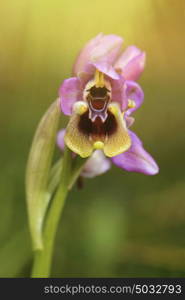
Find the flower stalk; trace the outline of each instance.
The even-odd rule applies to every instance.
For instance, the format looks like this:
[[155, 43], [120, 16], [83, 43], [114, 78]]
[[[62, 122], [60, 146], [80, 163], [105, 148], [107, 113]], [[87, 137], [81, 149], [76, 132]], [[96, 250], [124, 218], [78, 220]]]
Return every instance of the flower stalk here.
[[66, 198], [69, 191], [73, 186], [81, 171], [86, 160], [77, 158], [73, 163], [76, 165], [72, 166], [72, 159], [71, 152], [66, 146], [64, 153], [63, 159], [61, 163], [62, 163], [62, 168], [60, 178], [60, 183], [53, 199], [51, 202], [51, 205], [49, 209], [44, 228], [43, 239], [43, 249], [35, 251], [34, 256], [34, 262], [32, 272], [32, 278], [39, 277], [49, 277], [50, 273], [54, 246], [55, 238], [57, 230], [61, 215], [62, 214]]
[[68, 187], [70, 179], [71, 171], [71, 151], [66, 147], [64, 152], [63, 165], [61, 173], [61, 181], [59, 185], [58, 189], [51, 203], [51, 206], [49, 210], [48, 215], [46, 218], [46, 222], [43, 237], [43, 250], [35, 250], [34, 263], [32, 273], [32, 277], [49, 277], [51, 266], [52, 257], [55, 238], [57, 229], [61, 214], [63, 210], [65, 201], [68, 193]]

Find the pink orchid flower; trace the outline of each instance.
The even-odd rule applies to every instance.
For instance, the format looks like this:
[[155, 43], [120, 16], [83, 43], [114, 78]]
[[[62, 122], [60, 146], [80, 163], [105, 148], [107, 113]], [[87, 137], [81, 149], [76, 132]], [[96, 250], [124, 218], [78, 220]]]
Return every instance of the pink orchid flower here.
[[130, 115], [140, 107], [143, 101], [144, 94], [139, 84], [135, 82], [139, 77], [143, 70], [145, 65], [145, 53], [134, 46], [128, 46], [123, 53], [122, 50], [123, 39], [115, 35], [106, 35], [100, 34], [87, 43], [78, 56], [73, 68], [73, 77], [64, 80], [59, 90], [61, 109], [64, 114], [70, 116], [70, 119], [66, 129], [59, 132], [57, 142], [62, 151], [65, 144], [75, 153], [83, 157], [89, 157], [82, 172], [82, 176], [91, 177], [98, 175], [107, 171], [110, 167], [112, 162], [119, 167], [129, 171], [138, 172], [150, 175], [154, 175], [158, 173], [159, 169], [155, 161], [143, 147], [142, 143], [138, 137], [128, 128], [133, 124], [134, 118]]

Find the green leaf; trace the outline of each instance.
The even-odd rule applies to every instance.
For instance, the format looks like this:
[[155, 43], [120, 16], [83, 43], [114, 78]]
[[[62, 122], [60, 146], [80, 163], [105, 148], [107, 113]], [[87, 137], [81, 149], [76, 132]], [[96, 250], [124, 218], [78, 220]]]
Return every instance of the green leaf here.
[[57, 99], [50, 107], [41, 120], [36, 131], [31, 148], [28, 160], [26, 174], [26, 191], [28, 211], [29, 223], [33, 246], [34, 250], [43, 248], [42, 238], [43, 224], [46, 211], [51, 194], [48, 191], [47, 187], [49, 179], [52, 160], [55, 146], [56, 142], [56, 135], [59, 123], [60, 115], [59, 100]]

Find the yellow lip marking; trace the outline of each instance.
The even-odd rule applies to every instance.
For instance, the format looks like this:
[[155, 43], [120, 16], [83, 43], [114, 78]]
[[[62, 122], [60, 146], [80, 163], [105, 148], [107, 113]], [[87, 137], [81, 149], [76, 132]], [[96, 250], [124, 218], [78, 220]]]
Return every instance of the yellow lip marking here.
[[87, 104], [82, 101], [77, 101], [74, 106], [74, 109], [75, 113], [78, 113], [76, 114], [81, 115], [85, 113], [88, 109], [88, 108]]
[[96, 141], [93, 145], [94, 149], [103, 149], [104, 145], [104, 143], [100, 141]]
[[118, 104], [112, 103], [108, 106], [108, 110], [115, 116], [117, 116], [119, 112], [119, 109], [117, 105]]
[[87, 107], [85, 106], [81, 106], [80, 108], [79, 106], [78, 113], [78, 114], [82, 115], [83, 114], [87, 111]]
[[100, 87], [101, 87], [101, 88], [105, 86], [104, 75], [103, 73], [96, 69], [95, 74], [94, 81], [95, 79], [95, 85], [97, 88]]

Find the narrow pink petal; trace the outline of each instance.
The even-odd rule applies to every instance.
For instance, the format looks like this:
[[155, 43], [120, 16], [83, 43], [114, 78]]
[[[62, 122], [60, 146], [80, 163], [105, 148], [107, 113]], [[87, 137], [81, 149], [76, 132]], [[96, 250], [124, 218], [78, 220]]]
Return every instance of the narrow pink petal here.
[[116, 70], [117, 70], [123, 75], [125, 79], [130, 80], [137, 80], [142, 72], [143, 72], [145, 64], [145, 60], [146, 56], [144, 51], [143, 53], [141, 50], [134, 46], [130, 46], [126, 48], [126, 49], [120, 57], [119, 57], [114, 66]]
[[80, 53], [78, 57], [73, 68], [73, 74], [77, 75], [79, 72], [83, 72], [87, 64], [89, 63], [103, 61], [101, 60], [108, 62], [109, 64], [113, 64], [118, 56], [123, 42], [122, 38], [116, 35], [107, 35], [99, 34], [94, 38], [89, 41], [83, 48]]
[[77, 101], [82, 99], [82, 91], [81, 82], [79, 78], [73, 77], [72, 78], [66, 79], [62, 84], [59, 90], [60, 101], [61, 107], [62, 112], [66, 115], [71, 115], [72, 111], [73, 104]]
[[126, 87], [124, 78], [120, 75], [119, 76], [119, 80], [111, 80], [112, 94], [112, 101], [114, 102], [118, 102], [120, 104], [121, 110], [122, 111], [123, 111], [127, 108], [128, 104], [128, 99], [126, 95]]
[[132, 144], [129, 150], [128, 151], [116, 156], [111, 159], [113, 163], [117, 165], [119, 167], [131, 172], [136, 172], [143, 173], [147, 175], [154, 175], [158, 173], [159, 172], [159, 168], [155, 161], [149, 153], [143, 148], [142, 143], [138, 137], [137, 138], [136, 134], [131, 131], [129, 131], [132, 140]]
[[129, 115], [139, 108], [142, 104], [144, 99], [144, 93], [142, 89], [139, 84], [133, 81], [126, 80], [125, 83], [125, 91], [127, 99], [134, 100], [135, 104], [135, 107], [127, 110], [126, 114]]

